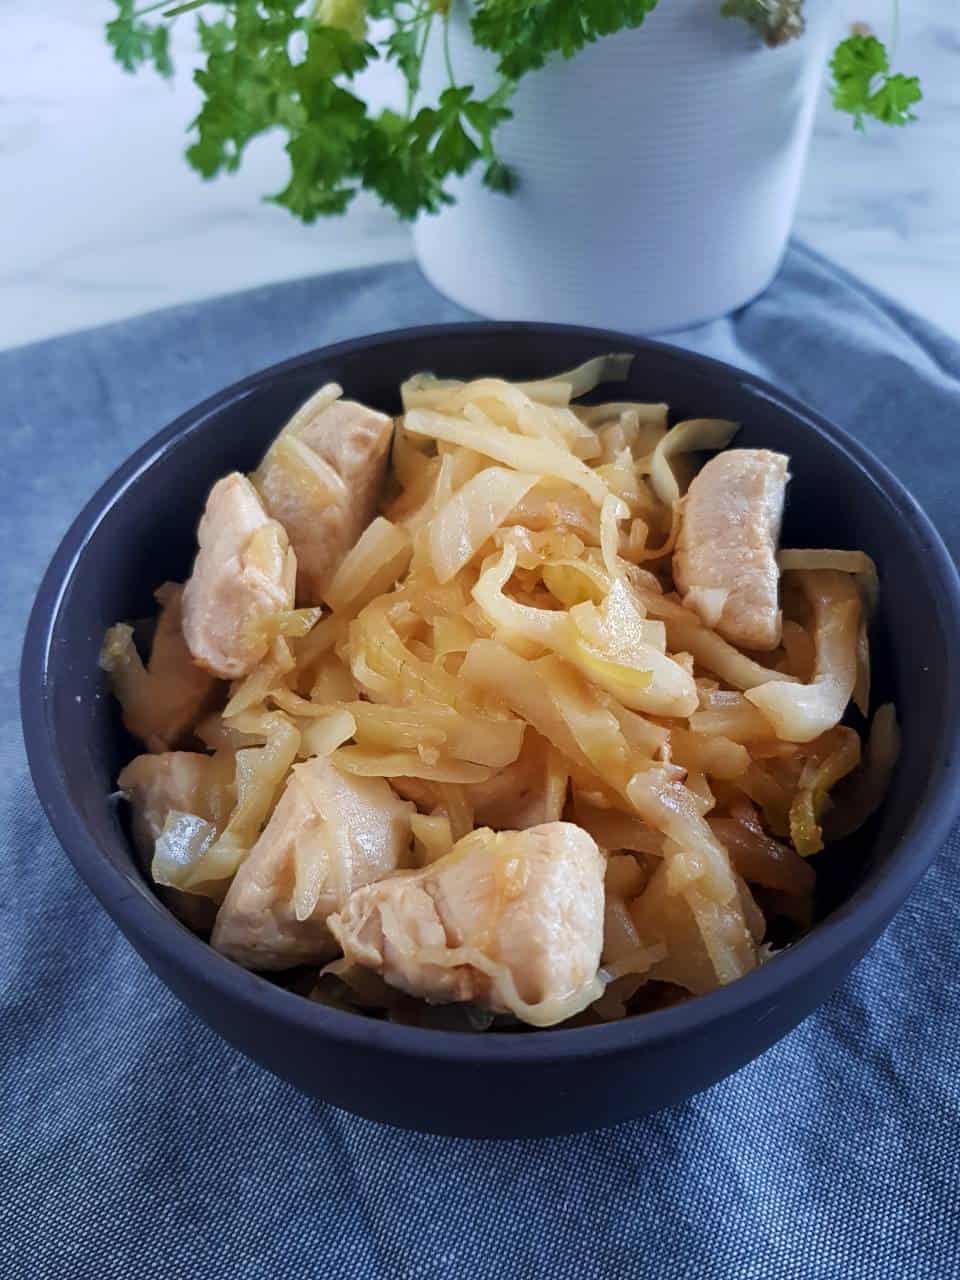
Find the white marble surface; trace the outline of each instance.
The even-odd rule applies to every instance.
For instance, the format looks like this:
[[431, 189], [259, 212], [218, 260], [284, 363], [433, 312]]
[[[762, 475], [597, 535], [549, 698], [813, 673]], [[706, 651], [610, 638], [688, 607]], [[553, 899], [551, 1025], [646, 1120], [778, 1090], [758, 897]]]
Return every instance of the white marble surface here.
[[[258, 197], [283, 185], [284, 159], [275, 139], [252, 146], [241, 174], [204, 185], [182, 160], [183, 128], [195, 109], [196, 93], [190, 80], [193, 41], [190, 20], [182, 20], [174, 50], [179, 72], [172, 85], [147, 72], [130, 78], [112, 64], [101, 31], [111, 8], [104, 0], [0, 0], [0, 348], [202, 297], [332, 269], [409, 257], [410, 231], [371, 200], [359, 198], [348, 218], [305, 227]], [[904, 8], [896, 63], [922, 75], [926, 93], [921, 122], [901, 131], [874, 129], [860, 138], [823, 97], [796, 229], [810, 244], [960, 337], [960, 168], [956, 163], [960, 105], [960, 6], [956, 0], [914, 0]], [[889, 33], [892, 0], [849, 0], [850, 15]]]

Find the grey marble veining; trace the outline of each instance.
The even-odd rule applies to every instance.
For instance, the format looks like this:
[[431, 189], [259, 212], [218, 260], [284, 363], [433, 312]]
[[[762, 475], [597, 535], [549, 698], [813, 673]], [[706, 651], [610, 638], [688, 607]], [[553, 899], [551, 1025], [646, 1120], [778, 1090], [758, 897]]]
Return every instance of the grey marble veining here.
[[[284, 185], [284, 158], [277, 139], [265, 139], [252, 146], [240, 175], [203, 185], [182, 161], [183, 125], [195, 111], [196, 93], [188, 75], [194, 59], [191, 24], [181, 22], [174, 49], [179, 75], [171, 85], [147, 73], [129, 78], [111, 63], [101, 32], [108, 5], [55, 0], [0, 0], [0, 348], [194, 299], [275, 280], [405, 257], [411, 253], [409, 230], [369, 198], [358, 199], [349, 217], [306, 228], [259, 197]], [[921, 122], [903, 130], [873, 129], [861, 137], [822, 101], [798, 215], [797, 232], [819, 250], [960, 337], [960, 177], [955, 130], [960, 126], [960, 4], [955, 0], [915, 0], [903, 8], [896, 61], [901, 70], [921, 73], [926, 93]], [[849, 0], [849, 15], [889, 34], [892, 0]], [[379, 96], [390, 95], [390, 88], [370, 72], [369, 88]]]

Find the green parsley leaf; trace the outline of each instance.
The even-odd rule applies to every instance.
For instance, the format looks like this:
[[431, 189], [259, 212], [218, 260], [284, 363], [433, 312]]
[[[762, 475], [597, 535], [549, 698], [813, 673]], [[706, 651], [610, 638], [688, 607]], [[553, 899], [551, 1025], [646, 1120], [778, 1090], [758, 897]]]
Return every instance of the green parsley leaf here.
[[169, 55], [169, 30], [162, 26], [152, 26], [142, 20], [135, 10], [134, 0], [115, 0], [118, 15], [106, 25], [106, 35], [116, 60], [127, 72], [133, 72], [145, 64], [151, 64], [159, 74], [165, 77], [172, 75], [173, 67]]
[[517, 184], [515, 176], [511, 169], [498, 159], [493, 159], [487, 166], [483, 175], [483, 184], [495, 192], [508, 195], [516, 189]]
[[497, 95], [493, 95], [487, 100], [469, 100], [464, 104], [463, 111], [470, 124], [483, 136], [491, 135], [498, 125], [510, 118], [512, 114], [502, 103]]
[[207, 55], [205, 64], [194, 73], [194, 80], [204, 96], [201, 109], [191, 126], [196, 132], [196, 141], [187, 149], [188, 162], [206, 178], [237, 170], [248, 142], [276, 125], [298, 128], [307, 122], [299, 99], [296, 68], [290, 59], [291, 37], [303, 27], [296, 15], [296, 0], [272, 0], [267, 17], [261, 14], [257, 0], [238, 0], [232, 12], [217, 24], [200, 26], [201, 43]]
[[201, 49], [205, 54], [222, 54], [227, 52], [232, 42], [232, 34], [230, 26], [224, 21], [219, 21], [207, 24], [202, 17], [198, 16], [197, 23], [197, 32]]
[[[193, 13], [203, 62], [194, 75], [202, 100], [186, 155], [193, 168], [206, 179], [238, 170], [250, 141], [273, 130], [284, 135], [290, 173], [284, 188], [269, 198], [306, 222], [345, 210], [361, 188], [372, 192], [404, 219], [439, 210], [452, 201], [447, 181], [477, 168], [489, 190], [509, 194], [517, 180], [496, 150], [497, 131], [511, 117], [510, 100], [520, 78], [557, 54], [568, 58], [603, 36], [641, 25], [658, 0], [474, 0], [471, 21], [474, 41], [496, 54], [500, 82], [493, 92], [481, 97], [472, 86], [459, 84], [448, 38], [449, 0], [139, 0], [113, 0], [115, 13], [105, 30], [116, 60], [129, 72], [148, 64], [163, 76], [172, 74], [169, 27], [182, 16]], [[897, 125], [914, 118], [911, 108], [922, 96], [916, 78], [890, 74], [886, 50], [872, 37], [853, 37], [839, 46], [833, 60], [835, 102], [862, 128], [866, 117]], [[748, 20], [769, 43], [780, 43], [802, 28], [802, 0], [714, 0], [725, 14]], [[372, 113], [350, 82], [377, 58], [395, 63], [407, 85], [406, 110]], [[441, 26], [447, 85], [432, 101], [420, 102], [424, 54], [435, 39]], [[374, 42], [366, 40], [369, 19]]]
[[923, 98], [918, 77], [909, 77], [901, 74], [887, 76], [882, 86], [869, 99], [869, 109], [874, 118], [885, 124], [899, 126], [917, 120], [917, 115], [909, 109]]
[[385, 44], [387, 58], [395, 62], [402, 73], [410, 91], [415, 94], [420, 89], [420, 81], [422, 56], [420, 46], [420, 32], [417, 23], [406, 23], [397, 25], [387, 37]]
[[169, 52], [169, 31], [167, 27], [159, 26], [153, 29], [150, 38], [150, 53], [155, 69], [162, 77], [169, 78], [173, 73], [173, 65]]
[[923, 97], [918, 78], [898, 74], [891, 75], [888, 54], [883, 44], [873, 36], [853, 35], [837, 46], [830, 64], [833, 79], [832, 94], [834, 105], [840, 110], [853, 115], [855, 129], [863, 130], [867, 116], [889, 125], [903, 126], [917, 118], [911, 109]]
[[439, 134], [434, 148], [433, 157], [439, 171], [445, 175], [451, 173], [462, 174], [466, 172], [480, 155], [480, 149], [463, 128], [459, 114], [448, 120]]
[[471, 26], [476, 43], [498, 54], [500, 75], [515, 80], [543, 65], [550, 54], [559, 53], [568, 58], [597, 39], [624, 29], [638, 27], [656, 6], [657, 0], [593, 0], [576, 4], [570, 0], [483, 0], [475, 5]]
[[438, 173], [429, 146], [437, 130], [438, 113], [430, 108], [422, 108], [411, 120], [386, 110], [375, 122], [367, 141], [367, 148], [362, 173], [364, 185], [377, 194], [403, 218], [412, 219], [420, 212], [437, 212], [443, 205], [452, 203], [452, 197], [443, 189], [442, 176]]

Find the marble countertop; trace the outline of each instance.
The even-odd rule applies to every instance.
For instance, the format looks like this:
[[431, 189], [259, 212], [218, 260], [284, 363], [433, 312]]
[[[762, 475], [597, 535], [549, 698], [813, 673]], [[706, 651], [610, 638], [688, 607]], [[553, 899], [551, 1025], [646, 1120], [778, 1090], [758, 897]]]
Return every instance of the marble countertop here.
[[[101, 29], [112, 7], [104, 1], [46, 0], [42, 8], [28, 0], [0, 0], [0, 348], [146, 312], [164, 306], [273, 281], [411, 256], [410, 232], [372, 199], [358, 198], [349, 217], [304, 227], [259, 197], [283, 185], [284, 159], [276, 138], [252, 145], [240, 175], [202, 184], [182, 160], [183, 127], [195, 111], [196, 95], [189, 73], [193, 58], [192, 27], [183, 21], [173, 49], [179, 75], [168, 83], [147, 72], [131, 78], [111, 63]], [[811, 245], [960, 338], [960, 169], [954, 160], [960, 105], [960, 17], [954, 0], [916, 0], [904, 9], [896, 57], [899, 69], [921, 73], [926, 94], [921, 122], [902, 130], [873, 129], [859, 137], [823, 96], [799, 210], [796, 232]], [[887, 35], [891, 21], [892, 0], [849, 0], [849, 13]]]

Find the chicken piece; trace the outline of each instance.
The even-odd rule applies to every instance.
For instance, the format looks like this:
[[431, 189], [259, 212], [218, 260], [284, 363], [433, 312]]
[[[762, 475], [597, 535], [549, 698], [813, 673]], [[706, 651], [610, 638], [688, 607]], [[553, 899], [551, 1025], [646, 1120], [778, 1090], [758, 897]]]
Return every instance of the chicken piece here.
[[[171, 811], [196, 815], [219, 828], [226, 822], [234, 802], [232, 759], [190, 752], [168, 752], [138, 756], [120, 772], [117, 785], [131, 805], [133, 838], [145, 872], [150, 870], [156, 842]], [[213, 924], [216, 906], [209, 898], [165, 886], [156, 886], [158, 894], [177, 916], [195, 930], [209, 930]]]
[[467, 786], [463, 789], [473, 808], [476, 824], [499, 830], [524, 830], [531, 827], [559, 821], [565, 806], [568, 787], [568, 774], [560, 756], [535, 730], [528, 726], [525, 731], [522, 749], [516, 761], [497, 771], [488, 781]]
[[[218, 687], [216, 678], [194, 662], [183, 635], [182, 603], [184, 588], [179, 584], [166, 583], [155, 593], [161, 608], [152, 643], [148, 672], [153, 679], [156, 714], [161, 717], [156, 736], [165, 749], [172, 747], [191, 731], [214, 701]], [[148, 742], [149, 750], [158, 749]]]
[[150, 752], [165, 752], [182, 742], [215, 701], [218, 685], [216, 679], [193, 661], [182, 632], [182, 586], [167, 582], [155, 593], [161, 608], [154, 634], [149, 661], [144, 665], [134, 643], [132, 628], [121, 623], [108, 631], [101, 655], [101, 665], [110, 675], [112, 689], [121, 705], [124, 725], [131, 734], [141, 740]]
[[[457, 785], [472, 813], [475, 824], [499, 831], [519, 830], [560, 820], [566, 803], [568, 787], [568, 773], [562, 757], [528, 724], [520, 754], [514, 762], [499, 769], [486, 782]], [[420, 778], [399, 776], [389, 779], [393, 789], [406, 799], [413, 801], [424, 814], [445, 810], [443, 791], [435, 784]]]
[[329, 915], [343, 905], [354, 890], [373, 882], [404, 865], [411, 841], [410, 819], [415, 807], [397, 798], [383, 779], [356, 777], [341, 773], [323, 756], [295, 766], [270, 821], [238, 870], [219, 911], [211, 942], [216, 949], [245, 967], [256, 970], [279, 970], [303, 964], [318, 964], [335, 956], [339, 948], [325, 925]]
[[246, 676], [266, 654], [271, 638], [267, 624], [275, 614], [293, 608], [296, 559], [283, 526], [268, 516], [252, 483], [237, 472], [218, 480], [211, 491], [198, 529], [199, 551], [183, 595], [183, 634], [194, 660], [213, 674], [232, 680]]
[[254, 478], [269, 513], [285, 527], [297, 556], [298, 569], [296, 591], [298, 606], [316, 606], [322, 602], [324, 592], [341, 561], [374, 517], [394, 426], [392, 418], [353, 401], [330, 400], [337, 388], [324, 387], [301, 408], [270, 448]]
[[604, 924], [604, 859], [593, 839], [573, 824], [558, 822], [500, 834], [481, 827], [460, 840], [448, 854], [421, 870], [402, 873], [355, 892], [340, 912], [327, 921], [350, 962], [376, 971], [392, 986], [433, 1003], [472, 1001], [495, 1012], [510, 1012], [533, 1025], [552, 1025], [579, 1012], [603, 991], [598, 976]]
[[121, 771], [117, 784], [132, 806], [133, 814], [132, 831], [138, 850], [145, 859], [152, 857], [155, 840], [162, 830], [169, 811], [193, 814], [219, 826], [226, 821], [234, 802], [230, 787], [233, 780], [232, 761], [195, 752], [175, 751], [138, 756]]
[[682, 505], [681, 523], [673, 560], [673, 575], [684, 602], [730, 643], [752, 650], [767, 651], [777, 648], [781, 635], [781, 615], [778, 605], [779, 571], [776, 558], [788, 473], [788, 457], [765, 450], [739, 449], [723, 451], [707, 462], [693, 480]]
[[438, 807], [442, 807], [437, 785], [427, 780], [413, 777], [400, 776], [389, 779], [389, 784], [398, 795], [407, 800], [412, 801], [421, 812], [429, 813]]

